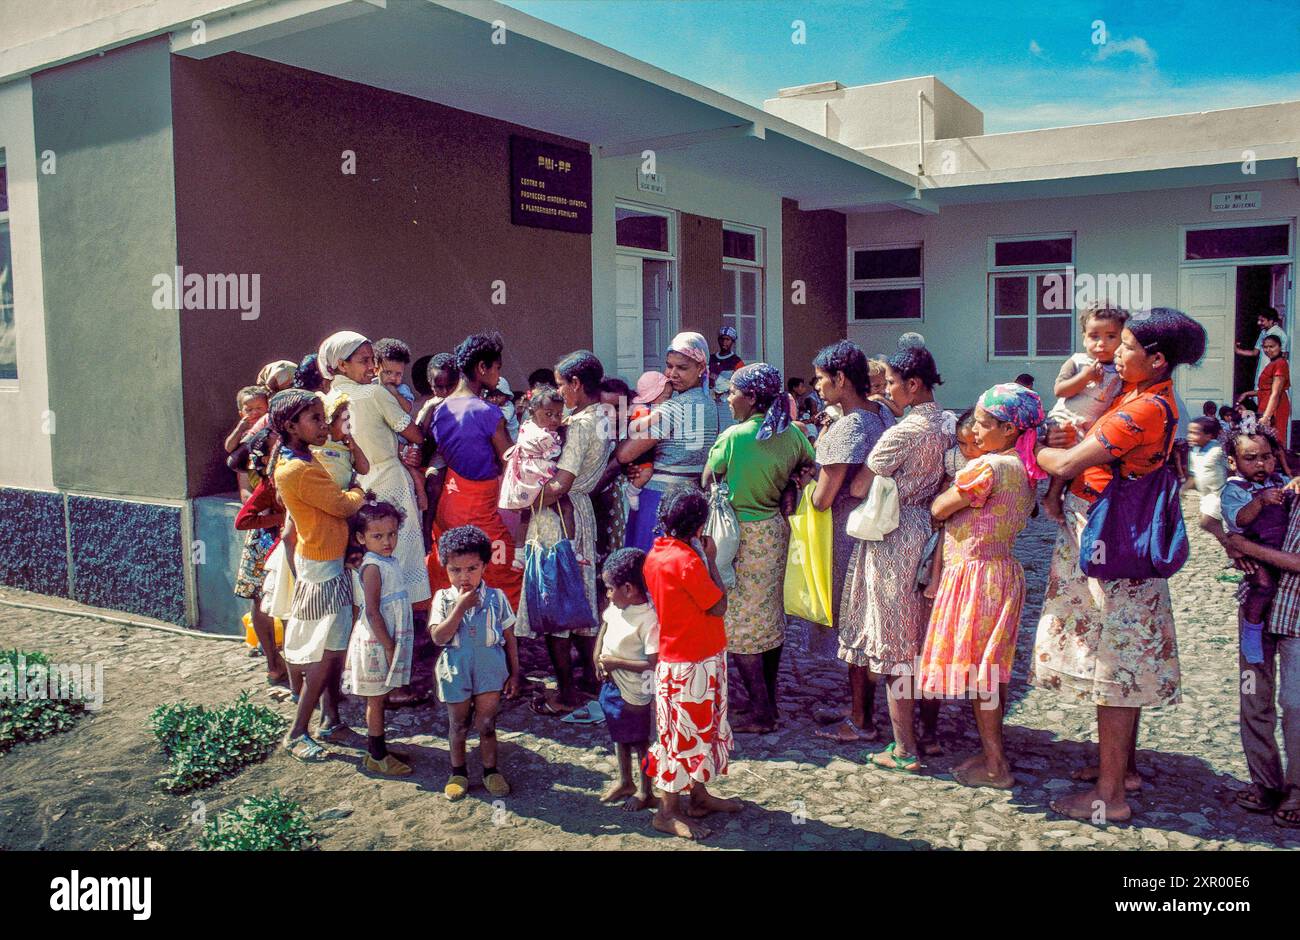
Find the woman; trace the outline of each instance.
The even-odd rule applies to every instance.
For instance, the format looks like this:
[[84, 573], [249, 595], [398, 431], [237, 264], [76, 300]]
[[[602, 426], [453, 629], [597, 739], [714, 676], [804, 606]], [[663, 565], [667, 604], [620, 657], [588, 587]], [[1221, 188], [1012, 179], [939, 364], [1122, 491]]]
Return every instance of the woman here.
[[1262, 351], [1268, 362], [1259, 375], [1257, 389], [1244, 392], [1238, 399], [1239, 404], [1247, 398], [1255, 397], [1259, 408], [1259, 423], [1271, 427], [1284, 453], [1288, 448], [1291, 408], [1289, 398], [1289, 366], [1280, 341], [1276, 336], [1266, 335], [1262, 342]]
[[704, 470], [705, 460], [718, 435], [717, 409], [705, 387], [710, 347], [704, 337], [697, 332], [683, 332], [675, 336], [666, 355], [665, 373], [673, 390], [672, 398], [660, 405], [648, 416], [629, 425], [629, 436], [616, 447], [615, 455], [622, 465], [634, 464], [644, 455], [653, 451], [653, 469], [630, 479], [631, 484], [642, 488], [638, 509], [629, 513], [625, 534], [625, 545], [648, 551], [654, 546], [658, 504], [664, 492], [675, 483], [698, 482]]
[[786, 517], [779, 511], [783, 490], [802, 465], [811, 464], [814, 454], [805, 434], [790, 421], [789, 396], [784, 392], [780, 372], [766, 362], [743, 366], [732, 377], [727, 401], [736, 424], [721, 433], [710, 451], [702, 482], [706, 489], [715, 481], [725, 481], [739, 525], [740, 542], [734, 565], [736, 586], [729, 591], [725, 625], [729, 660], [737, 665], [746, 688], [751, 713], [732, 726], [735, 733], [770, 733], [777, 723], [777, 680], [785, 633], [783, 582], [790, 531]]
[[[832, 566], [832, 619], [837, 622], [848, 575], [850, 558], [858, 540], [847, 534], [847, 518], [860, 501], [853, 498], [850, 490], [851, 476], [857, 472], [884, 431], [896, 423], [894, 415], [883, 405], [869, 400], [871, 371], [866, 354], [853, 342], [842, 340], [821, 349], [814, 361], [816, 391], [826, 406], [837, 406], [843, 414], [819, 435], [816, 447], [817, 476], [811, 502], [818, 511], [831, 510], [833, 525]], [[814, 716], [834, 726], [814, 734], [845, 744], [879, 739], [872, 717], [875, 685], [867, 666], [850, 664], [848, 671], [851, 704], [847, 712], [841, 708], [819, 709]], [[833, 656], [838, 650], [838, 641], [832, 627], [810, 625], [809, 644], [812, 651]]]
[[505, 451], [512, 445], [501, 409], [483, 399], [483, 391], [498, 387], [504, 346], [499, 333], [469, 335], [457, 348], [454, 355], [459, 375], [458, 385], [434, 412], [431, 423], [438, 454], [447, 462], [446, 476], [433, 522], [432, 549], [426, 558], [431, 587], [435, 590], [450, 586], [450, 581], [438, 559], [437, 542], [443, 532], [460, 525], [475, 525], [493, 540], [493, 555], [484, 575], [486, 585], [504, 590], [513, 608], [518, 609], [522, 587], [522, 570], [513, 567], [514, 540], [498, 513], [499, 481]]
[[850, 486], [854, 499], [865, 499], [876, 476], [892, 478], [898, 489], [899, 525], [881, 541], [858, 541], [850, 562], [847, 586], [840, 609], [840, 658], [853, 666], [866, 667], [872, 680], [884, 674], [902, 677], [886, 686], [894, 742], [867, 758], [875, 767], [912, 773], [920, 770], [914, 726], [915, 696], [911, 687], [914, 664], [920, 652], [928, 616], [927, 603], [915, 586], [915, 575], [931, 531], [929, 504], [940, 491], [944, 477], [943, 454], [953, 441], [932, 391], [942, 381], [931, 354], [923, 347], [907, 347], [892, 355], [886, 362], [886, 388], [890, 401], [899, 408], [911, 407], [909, 414], [883, 433]]
[[[603, 365], [590, 350], [579, 350], [563, 358], [554, 368], [555, 380], [570, 413], [565, 421], [567, 432], [555, 475], [543, 488], [540, 508], [532, 513], [525, 539], [550, 547], [566, 537], [571, 538], [578, 556], [588, 560], [597, 558], [597, 527], [590, 495], [604, 477], [614, 444], [603, 418], [600, 394]], [[571, 653], [576, 644], [581, 655], [586, 691], [599, 692], [594, 665], [594, 643], [599, 627], [595, 624], [590, 628], [546, 634], [547, 649], [557, 676], [558, 698], [538, 700], [534, 707], [540, 714], [557, 715], [572, 711], [582, 700], [574, 681]], [[586, 597], [594, 618], [597, 610], [597, 566], [589, 563], [581, 566]], [[565, 532], [554, 504], [567, 495], [573, 508], [574, 532]], [[529, 626], [529, 614], [526, 602], [520, 604], [515, 630], [516, 638], [535, 637]]]
[[[1137, 724], [1142, 706], [1176, 704], [1180, 699], [1180, 676], [1176, 638], [1166, 579], [1096, 581], [1085, 576], [1079, 568], [1079, 541], [1090, 508], [1111, 480], [1113, 462], [1127, 478], [1144, 476], [1164, 465], [1169, 416], [1178, 421], [1171, 376], [1178, 365], [1195, 365], [1205, 352], [1206, 330], [1180, 311], [1155, 307], [1145, 319], [1129, 319], [1114, 360], [1125, 389], [1080, 442], [1069, 448], [1038, 447], [1037, 460], [1046, 472], [1073, 480], [1063, 503], [1065, 524], [1057, 539], [1034, 650], [1031, 683], [1097, 707], [1100, 766], [1075, 773], [1076, 779], [1096, 779], [1092, 788], [1051, 803], [1053, 810], [1075, 819], [1092, 820], [1104, 805], [1104, 822], [1121, 822], [1132, 816], [1124, 793], [1141, 788], [1135, 762]], [[1070, 432], [1053, 432], [1051, 444], [1060, 443]]]
[[377, 371], [371, 343], [359, 333], [344, 331], [328, 336], [319, 349], [317, 363], [323, 378], [330, 380], [331, 395], [347, 395], [352, 437], [369, 460], [369, 472], [358, 477], [358, 485], [400, 509], [403, 515], [394, 556], [400, 564], [406, 592], [414, 608], [422, 613], [431, 598], [429, 579], [424, 563], [424, 546], [420, 528], [420, 514], [409, 476], [399, 457], [395, 435], [415, 444], [423, 443], [423, 434], [386, 386], [371, 382]]

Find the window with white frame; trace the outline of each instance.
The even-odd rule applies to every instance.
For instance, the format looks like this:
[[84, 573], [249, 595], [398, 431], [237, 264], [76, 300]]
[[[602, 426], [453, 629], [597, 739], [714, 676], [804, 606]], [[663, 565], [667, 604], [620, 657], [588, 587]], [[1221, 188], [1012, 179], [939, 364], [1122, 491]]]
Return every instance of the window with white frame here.
[[1046, 235], [1000, 236], [989, 239], [988, 309], [989, 313], [989, 355], [991, 359], [1029, 359], [1068, 356], [1073, 352], [1075, 331], [1073, 287], [1074, 233], [1055, 233]]
[[763, 287], [764, 241], [762, 229], [733, 223], [723, 223], [723, 299], [722, 324], [736, 329], [738, 336], [735, 352], [747, 363], [761, 361], [764, 355], [763, 316]]
[[872, 246], [850, 248], [850, 321], [889, 320], [923, 320], [923, 246], [920, 242]]
[[10, 235], [7, 181], [7, 166], [4, 149], [0, 147], [0, 382], [12, 382], [17, 380], [16, 330], [14, 311], [13, 264]]

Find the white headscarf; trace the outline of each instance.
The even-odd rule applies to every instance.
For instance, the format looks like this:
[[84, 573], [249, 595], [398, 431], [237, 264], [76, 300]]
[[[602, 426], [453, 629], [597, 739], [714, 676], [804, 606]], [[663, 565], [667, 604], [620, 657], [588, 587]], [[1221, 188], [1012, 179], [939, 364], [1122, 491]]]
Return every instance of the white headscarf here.
[[333, 379], [337, 372], [338, 365], [349, 357], [362, 345], [370, 341], [364, 335], [350, 331], [339, 331], [326, 338], [319, 347], [317, 365], [322, 375], [327, 379]]

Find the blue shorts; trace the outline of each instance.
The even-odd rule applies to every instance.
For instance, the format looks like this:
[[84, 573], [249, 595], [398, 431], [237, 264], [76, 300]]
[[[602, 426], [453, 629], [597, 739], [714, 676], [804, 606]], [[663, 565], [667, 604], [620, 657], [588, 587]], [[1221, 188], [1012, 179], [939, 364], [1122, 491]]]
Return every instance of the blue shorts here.
[[464, 643], [460, 647], [445, 647], [436, 663], [435, 673], [439, 696], [444, 703], [451, 704], [465, 702], [475, 695], [502, 691], [509, 675], [506, 652], [503, 646], [489, 647]]
[[617, 744], [647, 744], [651, 736], [651, 723], [653, 703], [649, 703], [643, 706], [629, 706], [621, 695], [617, 685], [608, 679], [602, 686], [599, 696], [599, 703], [605, 716], [607, 725], [613, 742]]

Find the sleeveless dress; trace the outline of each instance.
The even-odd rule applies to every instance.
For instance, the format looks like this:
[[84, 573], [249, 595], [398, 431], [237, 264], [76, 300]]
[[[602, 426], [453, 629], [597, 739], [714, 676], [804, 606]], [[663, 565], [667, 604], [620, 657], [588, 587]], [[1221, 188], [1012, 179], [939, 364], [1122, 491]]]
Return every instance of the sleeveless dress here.
[[[410, 683], [414, 633], [412, 609], [404, 583], [403, 571], [395, 556], [387, 557], [367, 551], [358, 570], [351, 571], [354, 604], [358, 610], [347, 652], [345, 674], [345, 688], [351, 694], [364, 697], [379, 696]], [[365, 592], [360, 571], [372, 564], [379, 569], [381, 578], [380, 612], [396, 645], [391, 662], [370, 625], [366, 609]]]

